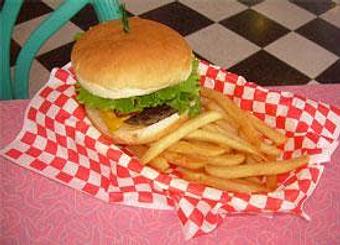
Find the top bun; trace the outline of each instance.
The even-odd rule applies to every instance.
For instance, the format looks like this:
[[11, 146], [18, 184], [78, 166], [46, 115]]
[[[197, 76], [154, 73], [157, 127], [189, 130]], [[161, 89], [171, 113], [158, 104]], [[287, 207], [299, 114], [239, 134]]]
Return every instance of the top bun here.
[[191, 73], [192, 65], [192, 51], [190, 47], [182, 36], [172, 29], [162, 24], [149, 20], [138, 18], [129, 18], [130, 29], [130, 33], [124, 33], [122, 24], [120, 20], [116, 20], [97, 25], [82, 35], [73, 48], [71, 56], [71, 61], [79, 82], [83, 87], [93, 94], [104, 98], [117, 99], [148, 94], [169, 86], [175, 85], [187, 79]]

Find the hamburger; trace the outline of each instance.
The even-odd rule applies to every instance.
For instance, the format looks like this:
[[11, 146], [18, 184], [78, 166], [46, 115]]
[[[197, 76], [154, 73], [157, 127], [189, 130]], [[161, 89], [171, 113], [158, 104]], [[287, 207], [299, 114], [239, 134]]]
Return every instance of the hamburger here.
[[129, 18], [130, 32], [125, 32], [122, 27], [122, 23], [118, 20], [111, 21], [94, 26], [80, 37], [74, 45], [71, 55], [71, 62], [78, 80], [77, 89], [77, 100], [84, 105], [87, 115], [97, 129], [111, 137], [116, 144], [134, 145], [152, 143], [181, 125], [185, 120], [200, 113], [201, 105], [200, 101], [198, 76], [196, 71], [198, 62], [193, 56], [191, 48], [182, 36], [172, 29], [162, 24], [149, 20], [138, 18]]

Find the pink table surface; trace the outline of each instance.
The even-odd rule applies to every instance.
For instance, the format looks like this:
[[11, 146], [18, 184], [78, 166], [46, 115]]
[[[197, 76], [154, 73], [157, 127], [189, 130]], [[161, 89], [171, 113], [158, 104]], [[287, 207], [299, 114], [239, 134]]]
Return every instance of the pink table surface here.
[[[173, 211], [161, 211], [108, 204], [64, 186], [39, 175], [17, 166], [0, 157], [0, 175], [1, 179], [0, 194], [0, 244], [138, 244], [180, 244], [184, 243], [180, 222]], [[277, 215], [272, 218], [258, 216], [242, 215], [226, 217], [223, 223], [213, 233], [190, 240], [188, 244], [336, 244], [340, 244], [340, 152], [338, 148], [332, 158], [332, 163], [327, 165], [319, 185], [310, 199], [306, 202], [305, 211], [312, 217], [310, 222], [298, 217], [290, 215]], [[23, 114], [28, 101], [6, 101], [0, 102], [0, 147], [9, 143], [19, 131], [23, 121]], [[296, 87], [280, 87], [275, 89], [290, 91], [312, 98], [336, 105], [340, 105], [340, 85], [312, 85]]]

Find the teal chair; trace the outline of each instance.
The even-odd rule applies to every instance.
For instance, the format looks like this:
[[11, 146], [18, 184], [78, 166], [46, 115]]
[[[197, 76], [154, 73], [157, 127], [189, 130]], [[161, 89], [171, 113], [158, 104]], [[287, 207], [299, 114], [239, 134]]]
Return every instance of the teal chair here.
[[121, 17], [119, 5], [120, 4], [119, 0], [66, 0], [52, 13], [47, 17], [29, 37], [19, 53], [16, 63], [14, 77], [11, 77], [10, 64], [10, 42], [13, 29], [16, 19], [24, 0], [5, 0], [3, 7], [0, 13], [0, 59], [1, 57], [0, 64], [0, 100], [11, 99], [23, 99], [28, 97], [28, 82], [31, 66], [34, 58], [40, 48], [47, 40], [76, 14], [87, 4], [92, 4], [96, 13], [99, 22], [104, 22], [112, 19], [116, 19]]

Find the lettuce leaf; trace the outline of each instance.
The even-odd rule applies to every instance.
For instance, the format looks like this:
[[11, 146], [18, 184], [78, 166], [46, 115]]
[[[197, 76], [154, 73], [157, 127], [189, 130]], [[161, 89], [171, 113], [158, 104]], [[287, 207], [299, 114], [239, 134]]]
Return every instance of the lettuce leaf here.
[[79, 102], [88, 106], [106, 111], [109, 110], [114, 110], [122, 113], [141, 112], [144, 108], [151, 107], [155, 107], [161, 105], [166, 104], [177, 110], [180, 114], [188, 111], [190, 117], [199, 114], [201, 106], [200, 102], [199, 91], [200, 91], [199, 78], [197, 74], [198, 60], [194, 58], [192, 72], [186, 81], [184, 81], [174, 86], [168, 87], [147, 95], [118, 99], [114, 100], [100, 97], [92, 94], [81, 86], [78, 86], [77, 91], [78, 93], [77, 98]]

